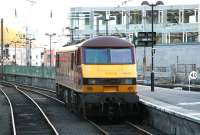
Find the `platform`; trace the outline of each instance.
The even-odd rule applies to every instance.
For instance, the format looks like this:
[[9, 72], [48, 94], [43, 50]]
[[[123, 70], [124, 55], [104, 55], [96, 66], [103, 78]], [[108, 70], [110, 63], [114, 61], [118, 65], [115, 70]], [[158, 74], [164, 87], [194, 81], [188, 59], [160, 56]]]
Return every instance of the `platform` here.
[[138, 85], [138, 94], [140, 98], [140, 102], [142, 102], [147, 105], [152, 106], [164, 111], [175, 114], [176, 115], [182, 117], [184, 117], [193, 121], [200, 123], [200, 92], [185, 91], [181, 90], [165, 88], [155, 87], [155, 88], [154, 92], [151, 92], [151, 88], [150, 86], [146, 86]]

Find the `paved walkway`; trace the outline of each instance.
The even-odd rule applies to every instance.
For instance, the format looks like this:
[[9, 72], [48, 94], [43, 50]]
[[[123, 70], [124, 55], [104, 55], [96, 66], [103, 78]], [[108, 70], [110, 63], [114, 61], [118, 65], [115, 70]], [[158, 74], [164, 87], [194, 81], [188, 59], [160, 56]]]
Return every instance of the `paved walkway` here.
[[138, 94], [140, 97], [140, 101], [155, 105], [162, 109], [166, 111], [173, 112], [180, 114], [195, 120], [200, 121], [200, 92], [192, 92], [180, 90], [171, 89], [167, 88], [163, 88], [155, 87], [155, 88], [154, 92], [151, 92], [150, 86], [146, 86], [138, 85]]

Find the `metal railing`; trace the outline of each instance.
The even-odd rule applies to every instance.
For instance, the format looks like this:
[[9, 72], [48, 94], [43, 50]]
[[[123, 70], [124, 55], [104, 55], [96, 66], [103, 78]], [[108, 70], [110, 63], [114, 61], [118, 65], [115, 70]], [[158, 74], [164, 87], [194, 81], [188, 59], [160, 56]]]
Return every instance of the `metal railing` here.
[[[187, 84], [188, 82], [188, 75], [189, 75], [191, 71], [197, 71], [199, 78], [196, 79], [198, 80], [194, 80], [193, 83], [200, 84], [200, 67], [196, 67], [196, 64], [175, 64], [168, 67], [154, 67], [155, 75], [155, 81], [158, 83], [164, 82], [173, 83], [180, 83]], [[145, 66], [145, 69], [142, 65], [138, 65], [137, 67], [138, 71], [138, 79], [141, 80], [141, 79], [146, 80], [150, 80], [150, 76], [151, 68], [150, 66]]]

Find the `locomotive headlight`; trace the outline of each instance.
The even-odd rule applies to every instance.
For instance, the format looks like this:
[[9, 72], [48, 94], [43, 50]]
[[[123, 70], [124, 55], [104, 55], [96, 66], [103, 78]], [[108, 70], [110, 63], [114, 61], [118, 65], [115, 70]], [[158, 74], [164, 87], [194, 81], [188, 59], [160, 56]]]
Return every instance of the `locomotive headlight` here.
[[94, 79], [88, 79], [88, 83], [89, 85], [93, 85], [96, 84], [96, 80]]
[[128, 85], [132, 84], [132, 79], [124, 79], [123, 82], [123, 84], [127, 84]]
[[132, 85], [136, 84], [136, 80], [135, 80], [132, 78], [84, 78], [83, 80], [83, 84], [88, 85]]

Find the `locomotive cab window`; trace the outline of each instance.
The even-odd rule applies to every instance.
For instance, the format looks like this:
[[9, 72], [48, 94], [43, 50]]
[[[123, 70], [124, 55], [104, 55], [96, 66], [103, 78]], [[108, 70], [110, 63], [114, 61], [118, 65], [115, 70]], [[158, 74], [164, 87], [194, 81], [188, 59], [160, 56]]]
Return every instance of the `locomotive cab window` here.
[[108, 63], [108, 50], [106, 49], [100, 49], [96, 48], [98, 49], [87, 48], [86, 50], [85, 48], [85, 63], [90, 64], [104, 64]]
[[132, 50], [131, 48], [85, 48], [85, 63], [88, 64], [131, 64], [133, 63], [133, 59]]
[[114, 63], [131, 64], [132, 62], [132, 56], [131, 49], [127, 48], [129, 49], [110, 49], [110, 53], [111, 63], [113, 63], [116, 64]]

